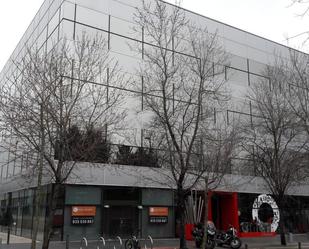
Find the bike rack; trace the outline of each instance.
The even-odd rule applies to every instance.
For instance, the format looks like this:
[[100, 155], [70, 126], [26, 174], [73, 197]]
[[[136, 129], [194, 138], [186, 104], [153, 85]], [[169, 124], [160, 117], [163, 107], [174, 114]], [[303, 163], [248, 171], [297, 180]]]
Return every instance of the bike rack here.
[[100, 249], [100, 242], [102, 242], [102, 248], [104, 248], [106, 244], [105, 241], [104, 237], [100, 237], [98, 240], [97, 245], [97, 249]]
[[86, 238], [87, 237], [83, 237], [80, 242], [80, 249], [83, 249], [83, 242], [85, 244], [85, 248], [88, 248], [88, 242]]
[[151, 244], [151, 249], [153, 249], [153, 240], [151, 236], [149, 234], [147, 238], [150, 240]]
[[150, 240], [150, 247], [151, 245], [150, 249], [153, 249], [153, 240], [151, 236], [149, 234], [146, 240], [145, 238], [145, 242], [144, 249], [147, 249], [147, 245], [145, 244], [147, 244], [147, 240]]
[[[121, 249], [122, 247], [122, 243], [123, 245], [122, 240], [120, 236], [115, 237], [119, 240], [120, 248]], [[113, 248], [116, 249], [115, 243]]]

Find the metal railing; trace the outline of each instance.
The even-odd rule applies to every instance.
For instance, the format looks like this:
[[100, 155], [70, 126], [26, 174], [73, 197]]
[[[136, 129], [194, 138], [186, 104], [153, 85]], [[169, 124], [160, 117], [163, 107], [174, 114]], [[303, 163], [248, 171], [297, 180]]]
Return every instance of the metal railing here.
[[[152, 238], [149, 234], [147, 237], [148, 238], [143, 239], [144, 243], [144, 248], [142, 249], [153, 249], [153, 245], [154, 243]], [[121, 237], [117, 235], [116, 240], [115, 242], [114, 240], [113, 249], [122, 249], [123, 247], [123, 241]], [[102, 236], [98, 238], [95, 249], [103, 249], [105, 246], [106, 248], [106, 242], [104, 238]], [[79, 249], [87, 249], [89, 244], [88, 245], [88, 241], [86, 237], [82, 237], [80, 241], [80, 245]], [[66, 248], [68, 249], [69, 247], [69, 236], [67, 236], [66, 241]], [[0, 238], [0, 249], [1, 249], [2, 240]], [[137, 239], [135, 236], [131, 237], [137, 240]]]
[[[121, 249], [123, 244], [122, 240], [120, 236], [115, 237], [118, 239], [120, 245], [119, 249]], [[113, 248], [116, 249], [116, 246], [115, 243]]]
[[148, 249], [147, 246], [147, 240], [151, 241], [150, 242], [150, 249], [153, 249], [153, 240], [151, 236], [149, 234], [146, 240], [145, 238], [145, 244], [144, 248], [147, 249]]
[[[97, 249], [101, 249], [105, 247], [106, 244], [105, 241], [104, 237], [100, 237], [98, 240], [97, 245]], [[99, 246], [102, 244], [102, 247]]]
[[[80, 249], [83, 249], [86, 248], [84, 249], [88, 248], [88, 242], [86, 238], [87, 237], [83, 237], [80, 242]], [[83, 243], [85, 246], [86, 247], [83, 247]]]

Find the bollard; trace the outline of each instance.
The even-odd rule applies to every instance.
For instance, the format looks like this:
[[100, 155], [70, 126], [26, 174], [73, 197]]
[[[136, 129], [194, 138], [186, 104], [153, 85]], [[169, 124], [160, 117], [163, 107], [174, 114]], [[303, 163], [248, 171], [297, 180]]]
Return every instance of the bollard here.
[[10, 235], [11, 231], [10, 227], [8, 227], [7, 238], [7, 244], [11, 243], [10, 242]]
[[66, 249], [69, 249], [69, 235], [67, 233], [66, 238]]
[[293, 243], [294, 242], [293, 239], [293, 233], [289, 233], [289, 243]]
[[301, 242], [298, 242], [298, 249], [301, 249]]
[[245, 245], [245, 249], [248, 249], [248, 245], [246, 243]]

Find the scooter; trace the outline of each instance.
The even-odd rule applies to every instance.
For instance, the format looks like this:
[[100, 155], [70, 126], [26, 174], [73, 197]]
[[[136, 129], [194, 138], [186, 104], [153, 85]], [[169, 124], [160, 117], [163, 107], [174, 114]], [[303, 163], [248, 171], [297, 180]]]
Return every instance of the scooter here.
[[[207, 237], [206, 246], [205, 244], [206, 249], [214, 249], [215, 245], [216, 245], [215, 241], [215, 237], [216, 231], [214, 224], [212, 222], [208, 222], [207, 227]], [[195, 240], [195, 244], [197, 248], [201, 248], [203, 240], [204, 232], [204, 227], [202, 223], [198, 223], [195, 227], [192, 232], [192, 234]]]
[[217, 233], [215, 240], [217, 245], [220, 246], [227, 245], [231, 247], [233, 249], [238, 249], [241, 247], [242, 243], [242, 241], [238, 238], [237, 234], [237, 230], [232, 226], [230, 225], [229, 229], [225, 232]]

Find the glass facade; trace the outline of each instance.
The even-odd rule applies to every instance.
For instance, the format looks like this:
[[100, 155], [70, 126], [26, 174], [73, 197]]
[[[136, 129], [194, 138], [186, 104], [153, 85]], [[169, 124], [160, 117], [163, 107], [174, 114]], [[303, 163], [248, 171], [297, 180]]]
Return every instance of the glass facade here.
[[[89, 36], [101, 35], [106, 40], [111, 57], [119, 63], [122, 72], [129, 83], [124, 86], [120, 86], [115, 82], [108, 82], [105, 92], [113, 92], [127, 96], [118, 107], [119, 111], [124, 110], [129, 114], [126, 121], [130, 124], [122, 132], [121, 136], [117, 135], [112, 138], [115, 154], [112, 158], [115, 158], [119, 148], [118, 144], [126, 144], [137, 148], [148, 143], [142, 135], [146, 123], [144, 117], [133, 113], [145, 111], [143, 102], [144, 98], [139, 96], [147, 93], [143, 86], [141, 77], [136, 74], [143, 55], [137, 52], [137, 47], [143, 47], [147, 49], [153, 49], [146, 33], [138, 29], [134, 22], [135, 7], [140, 5], [140, 1], [133, 1], [129, 4], [124, 1], [113, 0], [95, 1], [78, 0], [74, 1], [46, 0], [43, 4], [0, 74], [0, 81], [5, 82], [8, 76], [14, 72], [14, 66], [12, 61], [21, 59], [27, 46], [36, 46], [47, 52], [58, 42], [63, 38], [73, 41], [78, 41], [84, 32]], [[248, 87], [258, 81], [267, 80], [263, 76], [263, 71], [268, 63], [267, 59], [275, 50], [288, 51], [285, 47], [268, 41], [232, 27], [214, 21], [187, 11], [186, 15], [192, 22], [202, 26], [206, 25], [209, 30], [217, 30], [223, 45], [229, 54], [229, 65], [221, 65], [232, 96], [232, 102], [226, 107], [214, 107], [214, 117], [224, 116], [220, 120], [228, 120], [232, 117], [239, 116], [246, 118], [251, 115], [249, 102], [244, 99]], [[12, 138], [12, 151], [0, 151], [0, 181], [7, 179], [14, 175], [20, 174], [23, 166], [28, 160], [27, 156], [18, 145], [14, 146], [14, 138]], [[128, 142], [127, 137], [135, 135], [134, 143]], [[102, 84], [99, 79], [95, 82], [90, 83]], [[112, 163], [117, 163], [117, 160], [112, 160]], [[214, 123], [219, 119], [213, 118]], [[177, 98], [170, 101], [178, 101]], [[236, 104], [233, 99], [237, 99]], [[239, 168], [235, 171], [239, 172]]]
[[[134, 22], [135, 7], [141, 5], [139, 0], [130, 1], [118, 0], [46, 0], [43, 4], [0, 74], [0, 82], [5, 83], [13, 74], [15, 69], [13, 61], [18, 61], [24, 56], [26, 47], [39, 47], [43, 52], [47, 52], [60, 41], [65, 38], [71, 43], [78, 42], [85, 33], [90, 37], [101, 36], [106, 42], [110, 57], [118, 62], [127, 84], [122, 86], [117, 80], [111, 80], [108, 69], [102, 73], [101, 77], [88, 84], [106, 96], [107, 102], [110, 94], [120, 94], [124, 96], [122, 102], [115, 108], [120, 112], [125, 110], [128, 114], [125, 121], [127, 125], [116, 134], [112, 134], [112, 128], [107, 127], [107, 132], [111, 133], [111, 149], [112, 154], [107, 161], [113, 164], [158, 167], [157, 151], [152, 148], [151, 141], [147, 135], [146, 124], [148, 114], [145, 108], [144, 97], [149, 93], [143, 83], [143, 77], [137, 74], [140, 61], [143, 59], [143, 53], [136, 52], [141, 48], [155, 50], [149, 35], [138, 28]], [[159, 197], [151, 202], [147, 190], [137, 190], [124, 194], [122, 189], [103, 190], [99, 188], [82, 187], [82, 191], [68, 186], [63, 208], [59, 207], [58, 218], [58, 234], [66, 234], [71, 232], [75, 235], [82, 233], [107, 233], [107, 227], [113, 227], [109, 232], [110, 237], [119, 233], [128, 234], [140, 229], [140, 224], [146, 224], [145, 231], [163, 233], [169, 237], [173, 237], [174, 227], [173, 222], [166, 224], [165, 230], [156, 231], [156, 226], [147, 222], [148, 216], [147, 209], [137, 210], [137, 206], [163, 205], [169, 207], [169, 218], [174, 221], [176, 216], [172, 210], [173, 205], [173, 199], [170, 194], [165, 192], [163, 202]], [[225, 106], [213, 106], [212, 122], [228, 122], [234, 118], [250, 119], [254, 118], [251, 108], [251, 103], [244, 98], [248, 89], [257, 82], [270, 80], [263, 76], [266, 65], [275, 60], [274, 52], [278, 51], [284, 56], [288, 57], [288, 48], [240, 30], [190, 12], [186, 11], [187, 17], [197, 24], [208, 28], [209, 32], [217, 32], [224, 47], [229, 54], [228, 63], [214, 68], [215, 73], [220, 72], [220, 78], [227, 80], [227, 86], [231, 93], [231, 101]], [[23, 151], [14, 138], [10, 137], [10, 151], [0, 150], [0, 183], [6, 184], [13, 176], [19, 175], [36, 160], [36, 154]], [[12, 198], [12, 216], [16, 223], [13, 234], [30, 237], [33, 225], [34, 189], [17, 191]], [[71, 225], [71, 209], [73, 205], [96, 205], [97, 214], [93, 225], [84, 230]], [[287, 210], [286, 216], [291, 218], [286, 225], [292, 231], [305, 231], [308, 227], [307, 217], [309, 212], [306, 205], [302, 210], [299, 205]], [[255, 175], [254, 168], [248, 167], [249, 163], [240, 156], [232, 161], [230, 173], [237, 175]], [[240, 194], [240, 220], [242, 230], [253, 230], [250, 218], [250, 212], [243, 203], [248, 197], [251, 202], [251, 196]], [[171, 88], [170, 108], [181, 100], [181, 96], [175, 96]], [[39, 229], [42, 234], [46, 209], [43, 205]], [[71, 75], [65, 75], [66, 80], [75, 82], [74, 68]], [[5, 195], [1, 201], [2, 214], [7, 207]], [[180, 56], [178, 50], [170, 47], [172, 56]], [[75, 194], [79, 191], [80, 199], [73, 199], [74, 195], [68, 195], [69, 191]], [[268, 207], [264, 206], [265, 215], [264, 219], [267, 223]], [[301, 218], [306, 216], [306, 222], [297, 223]], [[1, 138], [7, 140], [8, 134], [0, 134]], [[113, 206], [116, 208], [104, 210], [104, 206]], [[305, 197], [295, 197], [298, 203]], [[124, 205], [121, 201], [131, 202], [131, 205]], [[107, 223], [103, 226], [102, 221], [107, 219]], [[124, 184], [121, 179], [116, 184]], [[187, 46], [185, 39], [182, 45]], [[155, 97], [160, 98], [159, 92]]]
[[[0, 219], [0, 231], [7, 231], [7, 226], [5, 218], [8, 213], [11, 212], [12, 224], [11, 233], [18, 236], [29, 237], [30, 239], [33, 228], [34, 217], [35, 203], [34, 203], [35, 189], [26, 189], [28, 190], [23, 190], [4, 195], [0, 198], [1, 202]], [[45, 221], [46, 211], [46, 195], [43, 197], [44, 201], [40, 208], [41, 209], [40, 214], [39, 221], [38, 238], [40, 241], [43, 237]], [[11, 197], [11, 205], [9, 205], [10, 201], [9, 200]], [[46, 188], [45, 191], [46, 194]]]

